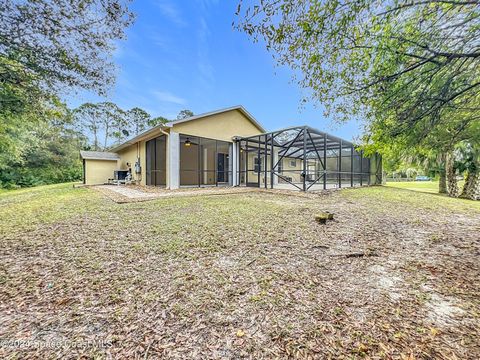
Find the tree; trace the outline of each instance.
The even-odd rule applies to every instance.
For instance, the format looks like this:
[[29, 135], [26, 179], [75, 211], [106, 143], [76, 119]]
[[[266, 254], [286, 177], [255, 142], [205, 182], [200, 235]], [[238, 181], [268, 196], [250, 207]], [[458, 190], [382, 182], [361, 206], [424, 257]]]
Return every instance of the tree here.
[[416, 163], [420, 165], [424, 170], [429, 173], [438, 174], [439, 178], [439, 194], [447, 194], [447, 187], [445, 165], [445, 155], [443, 152], [430, 149], [427, 150], [423, 148], [420, 148], [415, 157]]
[[114, 138], [114, 142], [119, 143], [131, 136], [131, 127], [129, 123], [129, 119], [127, 113], [127, 112], [115, 105], [116, 106], [115, 113], [112, 119], [110, 135]]
[[[78, 150], [87, 146], [85, 136], [79, 130], [92, 137], [95, 150], [102, 149], [100, 137], [104, 135], [103, 148], [110, 135], [101, 133], [105, 126], [101, 113], [102, 107], [87, 103], [72, 114], [59, 99], [59, 94], [79, 88], [96, 91], [102, 96], [114, 80], [113, 72], [114, 67], [110, 59], [116, 41], [124, 37], [124, 28], [131, 24], [133, 17], [126, 5], [127, 0], [88, 0], [84, 1], [14, 0], [0, 1], [0, 186], [21, 186], [78, 179], [81, 173]], [[81, 119], [81, 126], [72, 121]], [[116, 112], [106, 111], [110, 115]]]
[[[78, 150], [85, 146], [85, 139], [82, 134], [77, 132], [72, 125], [73, 118], [70, 112], [62, 102], [43, 103], [42, 113], [34, 114], [34, 120], [26, 119], [14, 127], [14, 131], [9, 131], [5, 141], [0, 141], [0, 148], [5, 144], [9, 145], [9, 151], [0, 151], [0, 186], [9, 188], [21, 186], [29, 186], [52, 183], [77, 180], [81, 178], [81, 164], [78, 154]], [[29, 112], [21, 115], [17, 120], [33, 114]]]
[[459, 194], [458, 186], [457, 182], [456, 177], [457, 176], [456, 171], [454, 155], [452, 152], [448, 152], [446, 156], [446, 172], [447, 186], [448, 194], [452, 197], [457, 197]]
[[151, 118], [148, 122], [148, 126], [150, 127], [154, 127], [161, 124], [165, 124], [170, 121], [164, 117], [160, 116], [157, 117], [153, 118]]
[[101, 150], [100, 143], [100, 133], [102, 126], [102, 121], [100, 115], [100, 109], [97, 104], [89, 103], [85, 103], [73, 110], [76, 121], [76, 125], [79, 131], [83, 133], [91, 134], [93, 138], [93, 150], [97, 151]]
[[191, 110], [185, 109], [183, 110], [181, 110], [177, 116], [177, 120], [179, 120], [186, 119], [186, 118], [194, 116], [194, 114]]
[[456, 151], [456, 167], [462, 172], [466, 172], [465, 183], [459, 197], [475, 200], [480, 198], [479, 176], [480, 170], [480, 146], [465, 142], [458, 145]]
[[[113, 74], [114, 67], [110, 59], [114, 46], [114, 42], [125, 37], [124, 29], [132, 23], [133, 15], [122, 0], [97, 0], [77, 1], [61, 0], [53, 1], [43, 0], [35, 1], [31, 0], [23, 1], [13, 1], [2, 1], [0, 5], [0, 74], [0, 87], [13, 85], [27, 91], [36, 88], [48, 89], [55, 92], [61, 89], [81, 88], [95, 91], [101, 94], [113, 83], [114, 78]], [[14, 81], [25, 72], [34, 80], [34, 87]]]
[[145, 130], [149, 125], [149, 121], [151, 121], [151, 115], [144, 110], [137, 107], [135, 107], [127, 111], [126, 116], [127, 116], [129, 125], [134, 135], [137, 135]]
[[44, 98], [49, 97], [43, 93], [35, 86], [35, 77], [21, 64], [15, 61], [0, 56], [0, 115], [19, 116], [27, 111]]
[[115, 138], [116, 129], [117, 129], [124, 123], [129, 123], [125, 119], [125, 112], [115, 104], [111, 102], [103, 102], [97, 104], [99, 111], [100, 120], [102, 124], [102, 130], [104, 139], [102, 148], [105, 150], [110, 146], [112, 142], [112, 138]]
[[73, 110], [74, 116], [76, 120], [76, 125], [79, 131], [84, 134], [87, 138], [91, 138], [91, 143], [94, 151], [99, 151], [106, 150], [111, 144], [112, 138], [120, 140], [126, 136], [123, 130], [128, 129], [129, 124], [124, 111], [115, 104], [110, 102], [94, 103], [86, 103]]
[[[242, 11], [241, 2], [237, 13], [240, 17], [237, 27], [257, 40], [262, 39], [280, 64], [289, 66], [299, 73], [298, 83], [311, 91], [311, 98], [324, 104], [328, 112], [340, 119], [347, 119], [352, 115], [361, 115], [367, 118], [375, 115], [371, 110], [371, 100], [388, 89], [405, 75], [413, 72], [424, 75], [416, 81], [416, 87], [420, 89], [427, 87], [432, 76], [444, 76], [444, 84], [451, 87], [447, 94], [433, 98], [417, 115], [427, 116], [441, 107], [447, 107], [457, 99], [466, 99], [478, 93], [480, 86], [478, 71], [474, 72], [480, 58], [478, 45], [480, 13], [478, 6], [480, 1], [442, 0], [419, 1], [399, 0], [389, 2], [378, 0], [356, 0], [348, 2], [301, 0], [265, 0]], [[421, 103], [421, 97], [414, 98]]]
[[75, 122], [76, 129], [86, 136], [92, 149], [99, 151], [105, 150], [112, 145], [123, 141], [127, 138], [133, 135], [137, 135], [149, 128], [169, 121], [165, 118], [160, 116], [153, 119], [150, 114], [141, 108], [136, 107], [126, 111], [115, 104], [110, 102], [95, 103], [88, 103], [83, 104], [72, 111]]
[[413, 168], [410, 167], [405, 170], [405, 172], [407, 176], [407, 178], [412, 178], [412, 179], [417, 176], [418, 172], [417, 169]]

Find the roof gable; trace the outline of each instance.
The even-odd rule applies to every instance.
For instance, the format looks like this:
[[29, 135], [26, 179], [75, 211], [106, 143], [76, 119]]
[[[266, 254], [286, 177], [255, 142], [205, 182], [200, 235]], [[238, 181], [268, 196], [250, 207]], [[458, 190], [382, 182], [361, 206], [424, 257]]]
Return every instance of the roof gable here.
[[235, 110], [239, 111], [251, 122], [262, 132], [266, 132], [265, 128], [261, 124], [241, 105], [231, 107], [217, 110], [192, 116], [184, 119], [172, 121], [167, 123], [167, 125], [172, 126], [183, 123], [200, 119], [210, 116], [219, 114]]

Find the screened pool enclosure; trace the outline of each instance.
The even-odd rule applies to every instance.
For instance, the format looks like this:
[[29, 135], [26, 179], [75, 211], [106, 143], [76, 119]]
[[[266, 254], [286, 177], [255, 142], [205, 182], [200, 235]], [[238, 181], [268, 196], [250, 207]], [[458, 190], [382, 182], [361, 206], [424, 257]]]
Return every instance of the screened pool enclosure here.
[[253, 136], [235, 138], [238, 154], [238, 166], [237, 177], [238, 185], [279, 189], [318, 190], [359, 186], [377, 184], [381, 183], [381, 159], [379, 155], [365, 157], [362, 151], [357, 151], [352, 143], [307, 126], [289, 128]]
[[366, 157], [361, 151], [357, 151], [352, 143], [304, 125], [248, 137], [236, 137], [230, 142], [171, 132], [168, 138], [163, 135], [146, 142], [146, 185], [163, 186], [171, 188], [182, 187], [230, 186], [243, 186], [307, 191], [368, 185], [381, 183], [381, 158], [377, 155]]

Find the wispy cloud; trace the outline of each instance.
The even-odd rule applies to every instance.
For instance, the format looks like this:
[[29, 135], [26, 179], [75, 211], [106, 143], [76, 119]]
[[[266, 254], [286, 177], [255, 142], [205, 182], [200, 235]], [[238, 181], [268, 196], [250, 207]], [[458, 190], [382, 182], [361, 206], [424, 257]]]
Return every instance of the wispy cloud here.
[[198, 61], [197, 65], [201, 79], [205, 84], [211, 84], [214, 79], [214, 71], [210, 61], [209, 50], [209, 38], [210, 32], [207, 21], [204, 17], [200, 17], [200, 24], [197, 35], [198, 37]]
[[166, 51], [170, 51], [172, 47], [171, 40], [166, 36], [162, 34], [157, 30], [156, 29], [150, 32], [148, 36], [151, 41], [151, 43], [160, 48], [161, 50]]
[[217, 5], [220, 2], [217, 0], [198, 0], [197, 2], [205, 9], [206, 9], [211, 6]]
[[186, 104], [186, 100], [180, 97], [174, 95], [168, 92], [162, 91], [153, 91], [153, 94], [156, 98], [158, 100], [161, 102], [173, 103], [175, 104], [184, 105]]
[[156, 0], [156, 4], [159, 8], [162, 14], [172, 22], [178, 26], [183, 27], [187, 26], [187, 21], [183, 18], [180, 12], [176, 6], [175, 3], [169, 0]]

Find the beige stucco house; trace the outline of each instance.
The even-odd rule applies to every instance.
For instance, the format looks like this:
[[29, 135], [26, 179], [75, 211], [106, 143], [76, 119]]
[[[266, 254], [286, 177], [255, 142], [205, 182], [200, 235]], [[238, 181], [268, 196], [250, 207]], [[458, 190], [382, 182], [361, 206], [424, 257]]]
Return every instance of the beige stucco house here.
[[235, 106], [230, 108], [223, 109], [156, 126], [106, 152], [81, 151], [84, 167], [84, 184], [89, 185], [103, 184], [113, 180], [115, 171], [131, 169], [131, 176], [134, 183], [149, 186], [159, 186], [174, 189], [184, 186], [262, 186], [274, 188], [296, 188], [303, 190], [334, 187], [364, 185], [377, 182], [379, 166], [377, 161], [377, 168], [373, 169], [374, 163], [355, 150], [353, 144], [333, 136], [305, 126], [279, 130], [268, 134], [258, 121], [242, 106]]

